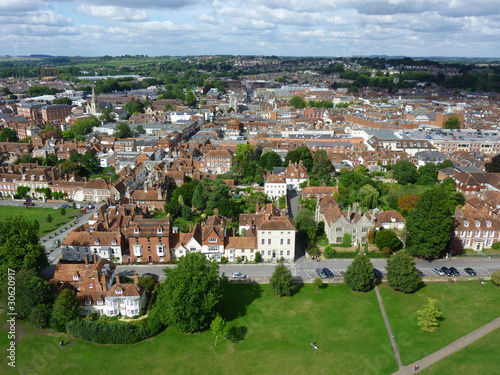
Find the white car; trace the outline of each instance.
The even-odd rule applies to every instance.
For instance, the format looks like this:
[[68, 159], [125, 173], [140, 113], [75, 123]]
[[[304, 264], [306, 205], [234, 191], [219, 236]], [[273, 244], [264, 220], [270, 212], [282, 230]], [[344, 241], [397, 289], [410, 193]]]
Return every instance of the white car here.
[[78, 209], [82, 209], [83, 207], [83, 205], [81, 204], [76, 204], [76, 208]]
[[246, 275], [239, 272], [234, 272], [233, 274], [232, 272], [231, 278], [238, 279], [245, 279], [246, 277]]

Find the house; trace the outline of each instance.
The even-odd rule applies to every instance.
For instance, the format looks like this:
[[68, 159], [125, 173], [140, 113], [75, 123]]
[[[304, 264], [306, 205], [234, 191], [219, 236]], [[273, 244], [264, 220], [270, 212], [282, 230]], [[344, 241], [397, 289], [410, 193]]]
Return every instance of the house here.
[[170, 236], [171, 232], [170, 221], [170, 216], [164, 219], [134, 219], [130, 224], [128, 232], [130, 255], [127, 260], [128, 263], [134, 262], [145, 263], [159, 262], [160, 263], [166, 263], [170, 261]]
[[500, 236], [500, 220], [489, 217], [478, 211], [469, 205], [456, 209], [454, 218], [455, 220], [455, 235], [461, 242], [464, 248], [468, 248], [477, 251], [481, 251], [487, 247], [491, 247], [493, 243], [499, 242]]
[[195, 252], [202, 252], [202, 229], [201, 224], [197, 223], [192, 228], [191, 225], [188, 233], [172, 233], [170, 241], [170, 246], [172, 255], [177, 259], [190, 253]]
[[104, 259], [97, 260], [94, 256], [94, 264], [89, 264], [87, 257], [85, 264], [60, 264], [56, 265], [54, 276], [50, 283], [60, 289], [69, 289], [75, 291], [78, 300], [80, 304], [80, 315], [86, 315], [97, 313], [100, 315], [106, 315], [111, 317], [120, 315], [130, 317], [139, 315], [146, 307], [146, 295], [144, 288], [139, 285], [137, 272], [133, 275], [134, 280], [134, 284], [121, 284], [117, 273], [115, 264]]
[[376, 227], [380, 229], [398, 229], [402, 230], [405, 226], [405, 219], [398, 211], [394, 210], [388, 210], [376, 215], [375, 214]]
[[286, 169], [283, 175], [284, 175], [288, 190], [296, 190], [296, 191], [300, 190], [300, 184], [308, 180], [309, 176], [307, 170], [303, 165], [302, 160], [298, 163], [293, 163], [290, 161], [289, 165]]
[[249, 261], [254, 261], [257, 250], [257, 236], [252, 236], [238, 237], [233, 235], [232, 237], [226, 237], [225, 248], [225, 256], [230, 262], [234, 262], [238, 258], [240, 258], [242, 262]]
[[225, 219], [218, 216], [218, 211], [217, 207], [214, 211], [214, 215], [210, 216], [204, 224], [202, 224], [202, 253], [209, 259], [219, 261], [224, 254], [224, 250], [226, 231], [226, 226]]
[[324, 183], [320, 186], [308, 186], [303, 189], [302, 189], [301, 193], [302, 199], [312, 199], [317, 200], [322, 198], [328, 195], [332, 196], [333, 194], [338, 193], [338, 187], [334, 186], [328, 186]]
[[266, 195], [267, 195], [269, 199], [274, 200], [278, 199], [282, 196], [286, 196], [287, 190], [287, 184], [284, 176], [280, 175], [276, 175], [270, 174], [266, 179], [264, 186], [264, 191]]
[[83, 200], [94, 202], [98, 202], [105, 201], [110, 197], [111, 186], [106, 180], [101, 178], [92, 179], [85, 184], [83, 188]]
[[199, 168], [200, 172], [207, 173], [211, 173], [220, 174], [227, 173], [231, 171], [233, 154], [228, 150], [212, 150], [203, 155], [199, 164]]

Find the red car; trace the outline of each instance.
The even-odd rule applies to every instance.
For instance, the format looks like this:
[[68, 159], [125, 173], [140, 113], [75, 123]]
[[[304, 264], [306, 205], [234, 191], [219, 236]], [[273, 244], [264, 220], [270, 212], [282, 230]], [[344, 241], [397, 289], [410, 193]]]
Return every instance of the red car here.
[[35, 203], [29, 202], [25, 202], [23, 203], [27, 208], [32, 207], [36, 206], [35, 205]]

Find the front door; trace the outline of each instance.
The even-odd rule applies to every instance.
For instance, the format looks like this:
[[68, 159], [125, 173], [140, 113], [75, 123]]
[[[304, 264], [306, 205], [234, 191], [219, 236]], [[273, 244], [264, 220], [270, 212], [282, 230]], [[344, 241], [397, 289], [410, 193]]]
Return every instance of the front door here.
[[153, 262], [152, 257], [150, 254], [149, 259], [149, 263], [152, 263]]

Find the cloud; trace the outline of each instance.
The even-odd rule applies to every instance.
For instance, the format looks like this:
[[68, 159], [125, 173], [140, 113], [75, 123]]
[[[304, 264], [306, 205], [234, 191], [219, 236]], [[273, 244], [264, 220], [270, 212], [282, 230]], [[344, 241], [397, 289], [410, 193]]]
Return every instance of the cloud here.
[[140, 10], [136, 9], [113, 6], [109, 5], [105, 6], [87, 6], [81, 5], [77, 8], [79, 12], [86, 15], [90, 17], [104, 18], [119, 21], [146, 21], [148, 18], [148, 13], [144, 10]]
[[196, 17], [202, 22], [208, 23], [211, 24], [216, 24], [217, 22], [215, 18], [206, 14], [202, 14]]
[[155, 8], [160, 9], [172, 9], [181, 8], [198, 4], [201, 2], [198, 0], [150, 0], [146, 1], [128, 0], [72, 0], [75, 2], [84, 6], [90, 6], [85, 4], [95, 4], [99, 6], [111, 6], [131, 8], [140, 9], [151, 9]]

